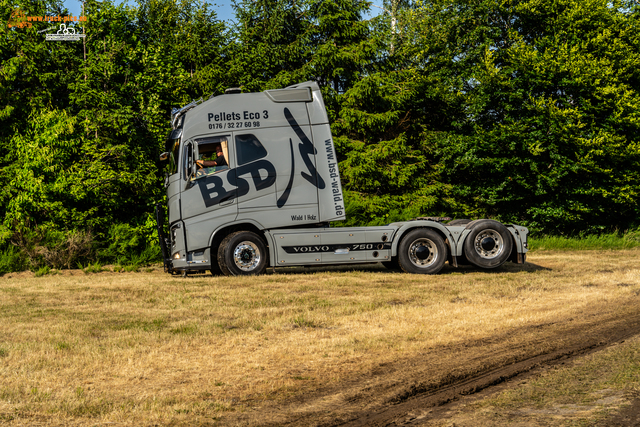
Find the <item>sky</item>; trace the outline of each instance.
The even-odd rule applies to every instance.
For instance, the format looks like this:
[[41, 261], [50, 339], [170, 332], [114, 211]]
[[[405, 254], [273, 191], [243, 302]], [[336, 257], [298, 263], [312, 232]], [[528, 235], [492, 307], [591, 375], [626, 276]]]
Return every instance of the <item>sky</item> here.
[[[233, 9], [231, 6], [231, 2], [220, 2], [219, 4], [215, 4], [217, 13], [220, 20], [230, 20], [234, 19], [234, 14]], [[81, 12], [82, 2], [78, 0], [64, 0], [64, 4], [69, 10], [73, 16], [80, 16]], [[127, 1], [119, 0], [115, 0], [114, 3], [117, 5]], [[135, 2], [131, 1], [130, 4], [135, 6]]]
[[[214, 3], [219, 19], [227, 21], [235, 18], [234, 12], [230, 1], [226, 2], [220, 2]], [[82, 2], [78, 0], [64, 0], [64, 4], [69, 10], [73, 16], [81, 16], [81, 8]], [[374, 0], [373, 3], [378, 6], [382, 6], [382, 0]], [[374, 7], [372, 10], [374, 16], [380, 12], [380, 9]], [[127, 1], [119, 0], [114, 0], [117, 5]], [[135, 5], [135, 2], [131, 1], [130, 4]]]

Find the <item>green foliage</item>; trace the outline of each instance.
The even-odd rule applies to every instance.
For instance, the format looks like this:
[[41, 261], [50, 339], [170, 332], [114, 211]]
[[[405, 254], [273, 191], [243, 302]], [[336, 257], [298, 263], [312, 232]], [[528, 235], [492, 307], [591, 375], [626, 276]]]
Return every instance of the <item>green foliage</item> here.
[[[477, 218], [490, 217], [526, 225], [537, 231], [559, 234], [598, 233], [618, 227], [627, 228], [638, 224], [640, 185], [640, 150], [637, 107], [640, 102], [637, 68], [640, 56], [636, 7], [597, 0], [542, 3], [536, 0], [497, 3], [488, 1], [454, 2], [440, 0], [420, 3], [397, 13], [397, 26], [402, 30], [387, 37], [387, 57], [378, 62], [379, 72], [366, 75], [341, 97], [340, 114], [333, 125], [345, 188], [360, 194], [360, 200], [348, 202], [355, 213], [364, 213], [368, 223], [377, 223], [380, 211], [387, 215], [399, 201], [410, 207], [425, 192], [434, 196], [430, 202], [421, 202], [422, 214]], [[387, 18], [377, 23], [379, 32], [389, 28]], [[375, 201], [386, 197], [387, 212]]]
[[229, 74], [235, 85], [242, 86], [245, 91], [258, 91], [266, 89], [279, 88], [313, 79], [321, 86], [329, 114], [333, 118], [338, 107], [335, 98], [349, 89], [368, 70], [376, 55], [377, 39], [371, 35], [369, 24], [361, 18], [368, 8], [367, 2], [360, 0], [306, 0], [302, 1], [284, 0], [245, 0], [234, 3], [238, 22], [233, 31], [236, 40], [231, 47]]
[[26, 270], [28, 267], [27, 259], [23, 254], [17, 247], [13, 245], [8, 245], [5, 250], [0, 250], [0, 274]]
[[106, 239], [98, 253], [99, 259], [106, 263], [114, 262], [119, 265], [134, 265], [147, 264], [160, 261], [161, 257], [160, 248], [155, 240], [151, 245], [148, 241], [148, 236], [144, 226], [134, 227], [129, 224], [123, 223], [112, 225], [109, 229]]
[[[92, 255], [93, 238], [90, 232], [75, 230], [63, 230], [35, 226], [37, 227], [31, 228], [16, 229], [11, 235], [3, 258], [8, 263], [12, 261], [16, 262], [16, 267], [38, 269], [42, 267], [53, 268], [69, 268], [73, 265], [86, 259]], [[10, 266], [8, 271], [17, 271]]]
[[98, 262], [95, 262], [95, 263], [87, 265], [88, 266], [84, 267], [81, 265], [77, 266], [82, 270], [83, 270], [85, 274], [96, 273], [103, 271], [102, 265]]
[[[400, 72], [372, 74], [361, 80], [342, 96], [339, 116], [332, 128], [338, 135], [335, 139], [338, 155], [345, 160], [340, 163], [341, 173], [345, 189], [360, 196], [347, 201], [348, 211], [368, 213], [367, 224], [378, 224], [386, 222], [379, 214], [391, 215], [394, 220], [405, 220], [427, 214], [435, 216], [460, 210], [451, 198], [451, 187], [441, 180], [442, 169], [438, 163], [433, 146], [446, 135], [440, 128], [446, 112], [452, 109], [443, 106], [457, 103], [456, 97], [429, 89], [432, 82], [413, 69]], [[354, 226], [359, 223], [350, 218], [347, 223]]]
[[[171, 108], [225, 87], [225, 73], [219, 62], [228, 42], [224, 26], [206, 4], [168, 0], [143, 0], [134, 8], [89, 0], [85, 4], [88, 18], [84, 29], [87, 35], [84, 42], [47, 42], [40, 31], [52, 25], [46, 22], [33, 22], [33, 28], [9, 28], [0, 24], [0, 91], [1, 95], [0, 134], [0, 249], [14, 251], [9, 240], [17, 234], [26, 238], [17, 246], [29, 265], [35, 267], [45, 264], [57, 268], [87, 262], [86, 254], [68, 254], [66, 260], [53, 259], [56, 251], [66, 252], [65, 241], [73, 233], [95, 237], [92, 255], [129, 262], [146, 262], [159, 259], [152, 235], [156, 232], [151, 222], [153, 201], [160, 198], [162, 187], [157, 158], [170, 127], [168, 119]], [[27, 16], [66, 15], [55, 3], [18, 1], [13, 5], [0, 5], [0, 16], [8, 19], [15, 7], [21, 7]], [[135, 230], [134, 243], [129, 229], [112, 244], [114, 224], [130, 224]], [[70, 235], [54, 237], [55, 232]], [[39, 231], [33, 235], [34, 224]]]
[[51, 271], [49, 267], [47, 266], [43, 266], [36, 271], [34, 275], [36, 277], [40, 277], [45, 275], [50, 274]]
[[573, 234], [583, 231], [594, 232], [637, 224], [638, 210], [640, 146], [637, 139], [639, 120], [637, 107], [639, 103], [637, 65], [640, 60], [637, 20], [617, 3], [595, 0], [584, 2], [569, 0], [545, 3], [534, 0], [502, 3], [486, 2], [463, 3], [458, 11], [447, 3], [433, 2], [419, 12], [421, 25], [440, 29], [418, 43], [428, 47], [422, 54], [430, 63], [448, 59], [454, 62], [446, 84], [463, 95], [466, 117], [454, 125], [451, 137], [437, 141], [437, 153], [443, 169], [442, 179], [452, 184], [454, 197], [465, 204], [469, 216], [495, 216], [513, 222], [520, 222], [545, 232]]
[[640, 247], [640, 229], [633, 231], [629, 231], [623, 234], [615, 232], [596, 235], [589, 235], [583, 234], [576, 237], [550, 236], [533, 237], [529, 239], [529, 246], [531, 250], [611, 250], [636, 248]]

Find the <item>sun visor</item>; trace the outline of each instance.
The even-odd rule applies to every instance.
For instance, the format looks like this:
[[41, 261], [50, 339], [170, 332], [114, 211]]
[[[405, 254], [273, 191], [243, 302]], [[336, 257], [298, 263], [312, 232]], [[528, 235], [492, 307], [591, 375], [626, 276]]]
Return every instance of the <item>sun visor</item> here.
[[293, 89], [283, 89], [269, 90], [265, 91], [268, 97], [274, 102], [280, 103], [295, 102], [311, 102], [313, 98], [310, 88], [306, 87], [305, 88]]

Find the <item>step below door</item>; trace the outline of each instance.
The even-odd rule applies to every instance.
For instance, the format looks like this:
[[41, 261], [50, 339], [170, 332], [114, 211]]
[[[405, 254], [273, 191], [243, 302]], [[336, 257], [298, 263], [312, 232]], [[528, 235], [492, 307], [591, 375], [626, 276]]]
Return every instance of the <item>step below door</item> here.
[[298, 265], [312, 265], [321, 263], [321, 254], [322, 248], [320, 234], [317, 230], [307, 231], [302, 230], [294, 232], [273, 233], [276, 244], [276, 252], [277, 258], [275, 266]]

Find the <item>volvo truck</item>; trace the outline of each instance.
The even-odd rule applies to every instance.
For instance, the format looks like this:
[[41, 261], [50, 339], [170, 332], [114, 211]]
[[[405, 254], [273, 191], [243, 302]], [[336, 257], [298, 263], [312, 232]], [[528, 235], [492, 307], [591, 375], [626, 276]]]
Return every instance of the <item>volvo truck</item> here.
[[375, 263], [380, 262], [389, 267], [415, 274], [434, 274], [439, 272], [447, 261], [454, 267], [469, 263], [484, 269], [496, 268], [506, 262], [525, 263], [528, 228], [489, 219], [445, 221], [441, 218], [423, 217], [382, 226], [352, 227], [330, 226], [346, 219], [344, 194], [328, 117], [319, 86], [313, 81], [284, 88], [256, 93], [242, 93], [237, 89], [226, 90], [225, 94], [194, 102], [172, 112], [171, 129], [166, 141], [166, 150], [159, 158], [166, 163], [165, 183], [168, 213], [160, 203], [156, 208], [159, 235], [166, 271], [185, 275], [209, 270], [214, 274], [237, 275], [257, 275], [272, 267]]

